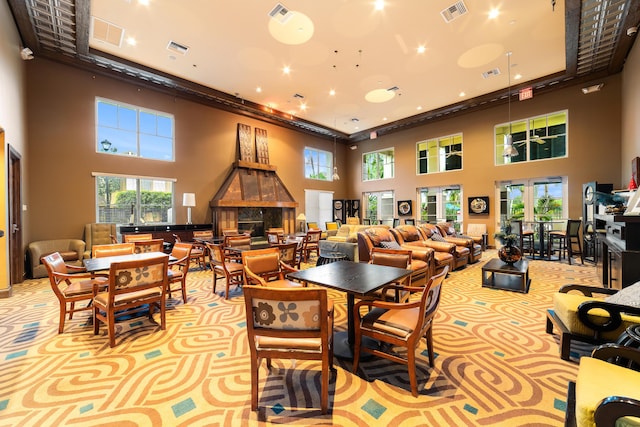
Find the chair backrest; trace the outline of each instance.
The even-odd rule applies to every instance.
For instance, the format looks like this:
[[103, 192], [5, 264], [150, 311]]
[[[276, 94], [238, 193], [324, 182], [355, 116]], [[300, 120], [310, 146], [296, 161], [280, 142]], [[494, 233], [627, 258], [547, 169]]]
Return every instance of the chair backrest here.
[[319, 230], [320, 228], [317, 222], [307, 222], [307, 229], [310, 230]]
[[312, 244], [316, 244], [320, 241], [321, 235], [321, 230], [317, 229], [313, 230], [308, 230], [306, 234], [305, 240], [305, 244], [307, 245], [311, 243]]
[[241, 235], [237, 236], [225, 236], [225, 247], [250, 247], [251, 243], [251, 237], [247, 235]]
[[170, 254], [181, 262], [185, 257], [188, 264], [191, 251], [194, 246], [190, 243], [184, 243], [180, 242], [174, 244]]
[[211, 230], [194, 230], [193, 232], [193, 236], [194, 238], [207, 239], [212, 239], [213, 237], [213, 231]]
[[517, 237], [517, 244], [518, 248], [522, 250], [523, 248], [524, 243], [523, 238], [523, 232], [524, 230], [523, 226], [523, 222], [519, 220], [510, 220], [511, 229], [510, 233], [516, 235]]
[[407, 269], [410, 268], [412, 252], [411, 250], [397, 249], [387, 249], [375, 247], [371, 250], [369, 263]]
[[135, 249], [135, 243], [118, 243], [115, 244], [94, 245], [92, 249], [92, 258], [96, 258], [112, 256], [124, 255], [133, 254]]
[[363, 225], [371, 225], [371, 219], [369, 218], [364, 218], [363, 221]]
[[481, 236], [487, 233], [487, 225], [485, 224], [477, 224], [471, 223], [467, 225], [467, 232], [466, 234], [470, 236]]
[[270, 276], [280, 271], [280, 251], [278, 247], [270, 247], [272, 248], [244, 251], [242, 253], [242, 265], [251, 272], [259, 276], [265, 275]]
[[393, 220], [392, 227], [396, 227], [400, 225], [400, 219], [398, 218], [394, 218]]
[[287, 243], [281, 244], [277, 246], [280, 251], [280, 261], [292, 267], [296, 266], [298, 264], [297, 259], [298, 242], [293, 242], [291, 243]]
[[58, 277], [54, 274], [59, 273], [64, 274], [68, 274], [68, 270], [64, 260], [58, 252], [55, 252], [41, 258], [41, 261], [44, 265], [47, 271], [51, 286], [54, 292], [59, 298], [63, 296], [60, 290], [57, 285], [64, 280], [60, 277]]
[[405, 225], [415, 225], [415, 219], [410, 218], [412, 219], [407, 218], [407, 219], [403, 220], [405, 221]]
[[222, 230], [222, 233], [224, 237], [229, 236], [235, 236], [239, 235], [239, 232], [237, 228], [227, 228]]
[[119, 262], [111, 263], [110, 269], [109, 288], [109, 305], [113, 305], [114, 300], [116, 296], [121, 294], [142, 291], [156, 287], [161, 288], [164, 293], [167, 287], [168, 256], [162, 256], [131, 261]]
[[270, 245], [277, 245], [281, 243], [281, 241], [283, 234], [280, 233], [276, 231], [267, 231], [267, 240]]
[[216, 244], [205, 242], [206, 246], [209, 251], [209, 258], [212, 269], [216, 266], [220, 266], [224, 268], [225, 257], [224, 254], [224, 244]]
[[325, 226], [327, 231], [332, 230], [338, 230], [339, 226], [338, 227], [338, 222], [325, 222]]
[[347, 217], [346, 221], [346, 225], [360, 225], [360, 222], [358, 217]]
[[578, 238], [581, 227], [582, 221], [580, 220], [573, 220], [569, 219], [568, 221], [567, 219], [566, 233], [567, 237], [569, 237]]
[[[329, 330], [328, 313], [328, 303], [327, 290], [320, 288], [293, 288], [281, 289], [264, 287], [248, 286], [243, 289], [245, 301], [247, 331], [251, 350], [252, 357], [256, 357], [257, 336], [266, 336], [284, 338], [322, 338], [322, 351], [328, 351], [329, 334], [333, 332]], [[286, 352], [290, 358], [297, 358], [296, 352]]]
[[141, 240], [133, 242], [135, 246], [134, 253], [164, 252], [164, 239], [153, 239], [151, 240]]
[[90, 223], [85, 225], [84, 234], [84, 240], [86, 243], [86, 249], [91, 254], [93, 245], [108, 244], [112, 243], [111, 236], [116, 236], [117, 231], [115, 223]]
[[152, 240], [154, 236], [150, 233], [141, 233], [139, 234], [123, 234], [123, 242], [127, 243], [130, 242], [145, 241]]
[[435, 316], [439, 305], [441, 293], [441, 289], [449, 269], [449, 266], [445, 266], [442, 272], [436, 275], [431, 277], [426, 285], [421, 298], [420, 311], [423, 314], [419, 320], [421, 323], [417, 329], [422, 337]]

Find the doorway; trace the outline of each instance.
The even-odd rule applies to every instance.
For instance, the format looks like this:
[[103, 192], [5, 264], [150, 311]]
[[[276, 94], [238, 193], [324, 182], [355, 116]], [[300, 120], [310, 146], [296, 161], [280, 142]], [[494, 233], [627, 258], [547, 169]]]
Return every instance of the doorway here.
[[8, 169], [9, 211], [9, 218], [10, 230], [5, 231], [9, 236], [10, 282], [11, 286], [24, 281], [24, 255], [22, 237], [22, 221], [21, 172], [21, 156], [13, 147], [9, 146], [8, 161]]

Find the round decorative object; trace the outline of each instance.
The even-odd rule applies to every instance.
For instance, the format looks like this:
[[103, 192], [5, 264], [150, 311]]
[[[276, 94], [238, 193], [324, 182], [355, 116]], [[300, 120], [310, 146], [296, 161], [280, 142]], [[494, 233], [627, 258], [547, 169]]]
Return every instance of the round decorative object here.
[[521, 251], [518, 247], [514, 246], [506, 245], [508, 246], [502, 246], [498, 251], [498, 256], [500, 260], [507, 264], [512, 265], [520, 260], [522, 257]]
[[410, 214], [411, 210], [411, 205], [407, 202], [404, 202], [400, 203], [398, 208], [400, 213], [403, 215], [405, 215]]
[[342, 209], [342, 201], [338, 200], [337, 199], [334, 203], [334, 208], [337, 209]]
[[471, 210], [475, 213], [481, 213], [485, 212], [487, 208], [487, 204], [486, 201], [480, 198], [476, 198], [471, 201], [470, 206]]
[[587, 204], [591, 204], [593, 203], [594, 195], [594, 190], [592, 186], [590, 185], [586, 187], [585, 192], [585, 200]]

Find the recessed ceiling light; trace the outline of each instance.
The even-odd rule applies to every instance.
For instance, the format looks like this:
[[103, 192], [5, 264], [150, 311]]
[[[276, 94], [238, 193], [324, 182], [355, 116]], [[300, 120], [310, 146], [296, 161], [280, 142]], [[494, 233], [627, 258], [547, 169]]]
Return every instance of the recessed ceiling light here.
[[128, 45], [133, 46], [135, 46], [137, 43], [136, 39], [133, 37], [128, 37], [126, 41]]
[[423, 45], [419, 45], [417, 49], [417, 53], [421, 54], [425, 52], [426, 51], [426, 47]]
[[306, 111], [307, 107], [305, 103], [301, 103], [300, 106], [300, 110], [305, 111]]
[[387, 117], [382, 117], [384, 118], [381, 120], [386, 121], [389, 119]]
[[149, 0], [138, 0], [138, 3], [142, 5], [147, 6], [149, 5]]
[[522, 78], [522, 75], [521, 74], [517, 74], [514, 76], [514, 80], [518, 80]]
[[262, 88], [259, 86], [257, 87], [256, 88], [256, 92], [260, 93], [262, 92]]
[[462, 91], [459, 93], [459, 97], [463, 97], [467, 95], [466, 94], [464, 91]]
[[288, 75], [288, 73], [289, 75], [291, 70], [289, 66], [285, 66], [284, 68], [283, 66], [283, 73]]
[[491, 9], [488, 15], [489, 19], [494, 19], [498, 17], [500, 13], [501, 12], [497, 9]]
[[335, 96], [336, 93], [334, 89], [332, 89], [329, 91], [329, 95], [331, 96]]
[[375, 3], [375, 10], [384, 10], [384, 1], [382, 0], [376, 0]]
[[422, 110], [422, 106], [419, 106], [415, 109], [419, 110]]

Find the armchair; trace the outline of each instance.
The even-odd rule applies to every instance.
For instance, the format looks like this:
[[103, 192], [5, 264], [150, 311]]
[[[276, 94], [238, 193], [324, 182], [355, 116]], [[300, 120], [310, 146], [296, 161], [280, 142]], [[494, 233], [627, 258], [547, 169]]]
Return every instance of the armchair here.
[[455, 244], [446, 242], [442, 242], [426, 239], [416, 226], [408, 225], [403, 225], [392, 229], [391, 232], [398, 243], [402, 247], [413, 250], [425, 250], [430, 249], [433, 253], [433, 268], [428, 277], [432, 276], [441, 272], [447, 265], [450, 272], [454, 267]]
[[488, 238], [487, 228], [486, 224], [481, 224], [469, 223], [467, 227], [466, 235], [472, 238], [476, 244], [480, 244], [483, 251], [487, 250]]
[[225, 287], [226, 285], [225, 299], [229, 299], [229, 290], [231, 285], [241, 286], [243, 282], [243, 267], [241, 263], [235, 262], [227, 258], [222, 244], [215, 244], [206, 242], [206, 246], [208, 250], [210, 266], [213, 273], [213, 280], [212, 293], [214, 293], [215, 295], [217, 279], [221, 277], [225, 277]]
[[84, 240], [86, 244], [85, 250], [83, 255], [83, 259], [90, 258], [92, 255], [94, 245], [101, 245], [103, 244], [118, 243], [113, 241], [117, 235], [116, 224], [114, 223], [90, 223], [85, 225], [84, 232]]
[[640, 365], [640, 350], [633, 348], [611, 344], [607, 344], [596, 348], [590, 357], [581, 357], [576, 382], [569, 382], [567, 397], [567, 406], [565, 422], [565, 427], [582, 426], [640, 426], [640, 373], [638, 369]]
[[189, 243], [175, 243], [170, 254], [177, 259], [168, 263], [168, 278], [167, 291], [170, 298], [172, 298], [172, 291], [177, 290], [173, 287], [177, 282], [183, 298], [183, 303], [187, 303], [186, 288], [186, 283], [187, 275], [189, 271], [190, 257], [193, 245]]
[[[624, 304], [633, 304], [633, 292], [637, 294], [640, 290], [640, 282], [619, 291], [614, 289], [579, 285], [564, 285], [553, 297], [553, 309], [547, 310], [546, 332], [552, 335], [554, 327], [560, 332], [560, 355], [562, 360], [570, 360], [570, 351], [571, 341], [575, 340], [595, 344], [599, 344], [616, 341], [620, 334], [624, 332], [629, 325], [640, 324], [640, 305], [635, 294], [635, 306], [629, 305], [623, 305], [617, 301], [621, 299]], [[602, 297], [609, 295], [606, 299]]]
[[443, 243], [454, 244], [454, 252], [453, 250], [454, 259], [452, 269], [457, 269], [466, 266], [469, 261], [470, 251], [466, 241], [462, 242], [450, 241], [450, 239], [442, 235], [439, 229], [435, 224], [424, 223], [417, 226], [418, 229], [422, 234], [425, 240], [437, 241]]
[[482, 245], [476, 243], [472, 237], [468, 236], [458, 235], [454, 227], [447, 223], [438, 223], [437, 228], [446, 241], [454, 243], [458, 246], [468, 247], [469, 251], [469, 264], [474, 263], [480, 260], [482, 256]]

